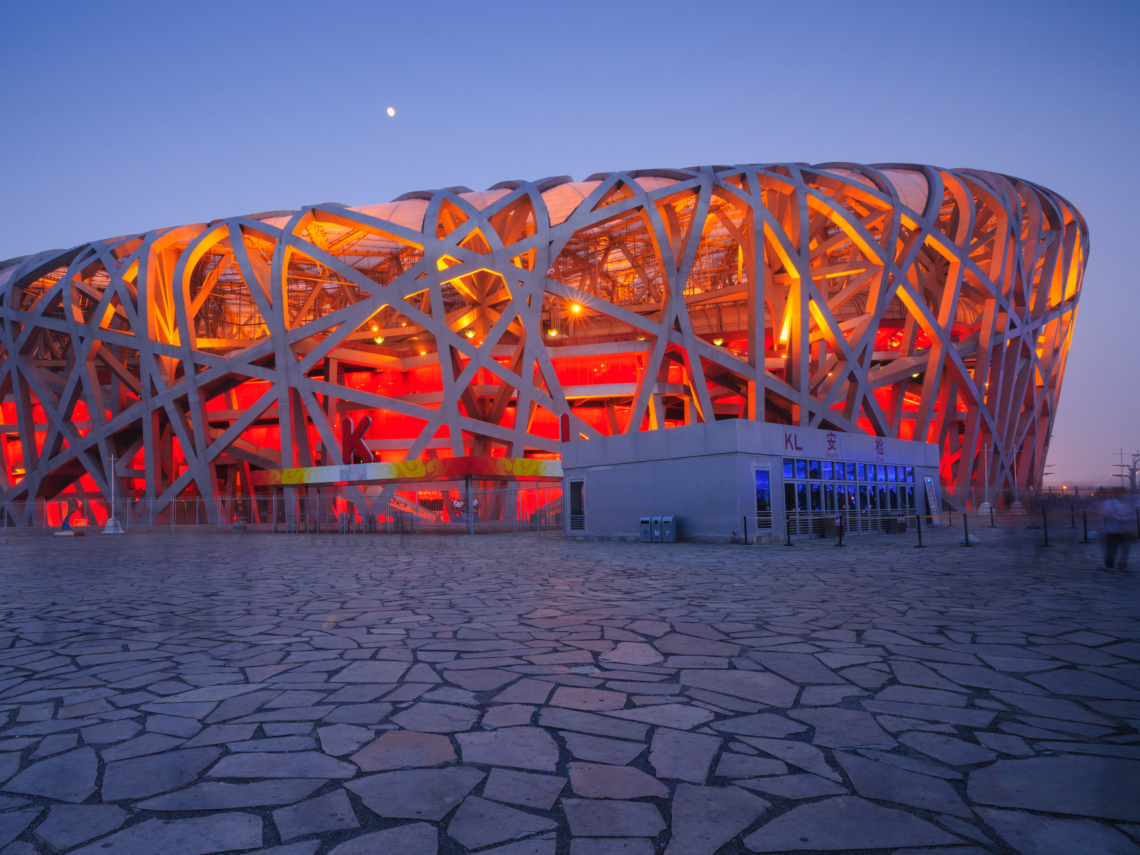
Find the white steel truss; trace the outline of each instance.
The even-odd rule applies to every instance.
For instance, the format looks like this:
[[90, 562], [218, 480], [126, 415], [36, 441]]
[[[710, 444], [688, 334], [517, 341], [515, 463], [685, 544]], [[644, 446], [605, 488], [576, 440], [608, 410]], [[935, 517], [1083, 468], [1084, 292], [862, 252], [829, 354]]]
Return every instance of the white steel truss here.
[[518, 457], [558, 454], [558, 418], [569, 415], [572, 441], [733, 416], [939, 443], [944, 487], [951, 491], [1037, 485], [1042, 475], [1088, 252], [1088, 231], [1077, 209], [1050, 190], [995, 173], [904, 164], [831, 163], [724, 166], [595, 174], [586, 180], [506, 181], [480, 193], [460, 187], [408, 194], [391, 203], [358, 208], [329, 204], [151, 231], [0, 263], [1, 502], [111, 493], [163, 503], [188, 494], [208, 499], [251, 494], [250, 471], [339, 461], [342, 419], [374, 416], [366, 444], [378, 460], [494, 454]]

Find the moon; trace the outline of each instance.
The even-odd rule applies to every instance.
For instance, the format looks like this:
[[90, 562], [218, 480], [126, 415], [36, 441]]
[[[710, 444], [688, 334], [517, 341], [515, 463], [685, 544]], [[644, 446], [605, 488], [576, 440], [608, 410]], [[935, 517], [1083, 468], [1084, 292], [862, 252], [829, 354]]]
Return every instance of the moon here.
[[386, 111], [388, 116], [390, 117], [394, 117], [395, 115], [395, 109], [392, 107], [388, 107]]

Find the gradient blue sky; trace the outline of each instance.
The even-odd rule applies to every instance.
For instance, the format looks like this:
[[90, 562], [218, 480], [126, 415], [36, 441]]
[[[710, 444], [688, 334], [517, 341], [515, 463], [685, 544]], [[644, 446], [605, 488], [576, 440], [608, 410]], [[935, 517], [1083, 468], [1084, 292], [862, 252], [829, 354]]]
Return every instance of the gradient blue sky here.
[[1000, 171], [1047, 186], [1070, 199], [1089, 220], [1092, 252], [1050, 456], [1053, 483], [1106, 483], [1114, 450], [1140, 448], [1140, 292], [1135, 271], [1140, 120], [1140, 4], [1129, 2], [780, 3], [750, 2], [377, 3], [371, 2], [22, 3], [0, 0], [0, 259], [155, 227], [330, 201], [361, 205], [389, 200], [406, 191], [461, 184], [480, 190], [501, 180], [643, 167], [771, 161], [905, 161]]

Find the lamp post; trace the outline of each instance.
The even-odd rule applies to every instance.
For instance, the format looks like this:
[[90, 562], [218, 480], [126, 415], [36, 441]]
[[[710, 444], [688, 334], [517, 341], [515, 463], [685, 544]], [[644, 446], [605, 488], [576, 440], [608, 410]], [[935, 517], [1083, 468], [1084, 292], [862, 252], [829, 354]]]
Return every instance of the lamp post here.
[[104, 535], [121, 535], [125, 533], [119, 521], [115, 515], [115, 457], [113, 453], [110, 457], [111, 465], [111, 513], [103, 531]]
[[988, 464], [989, 458], [988, 443], [983, 445], [984, 469], [984, 501], [978, 508], [978, 512], [984, 514], [988, 514], [992, 511], [992, 506], [989, 500], [988, 493], [989, 488], [988, 475]]

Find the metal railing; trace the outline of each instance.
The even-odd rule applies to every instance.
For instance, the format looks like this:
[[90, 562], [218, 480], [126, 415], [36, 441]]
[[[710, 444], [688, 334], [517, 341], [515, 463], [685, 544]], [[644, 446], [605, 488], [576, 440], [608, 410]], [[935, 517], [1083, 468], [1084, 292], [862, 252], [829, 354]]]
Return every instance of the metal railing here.
[[1089, 507], [1107, 499], [1133, 501], [1140, 497], [1140, 493], [1133, 492], [1126, 486], [1110, 486], [1106, 487], [1026, 487], [1015, 491], [1005, 490], [973, 488], [946, 495], [955, 512], [976, 512], [988, 505], [999, 512], [1013, 508], [1017, 502], [1024, 508], [1045, 508]]
[[785, 531], [775, 533], [795, 537], [833, 537], [836, 530], [835, 519], [842, 518], [842, 527], [846, 534], [855, 535], [862, 533], [894, 533], [899, 527], [899, 518], [905, 520], [904, 526], [914, 525], [915, 508], [885, 509], [866, 509], [849, 508], [840, 510], [792, 510], [785, 513], [784, 521]]
[[562, 531], [562, 488], [558, 487], [513, 487], [497, 490], [466, 491], [386, 490], [371, 498], [358, 493], [354, 498], [340, 491], [317, 492], [300, 490], [290, 498], [281, 493], [236, 499], [181, 499], [165, 501], [142, 499], [116, 499], [114, 506], [106, 499], [66, 499], [0, 503], [0, 531], [36, 531], [48, 535], [68, 527], [77, 532], [100, 532], [113, 514], [124, 531], [222, 531], [237, 530], [289, 533], [513, 533]]

